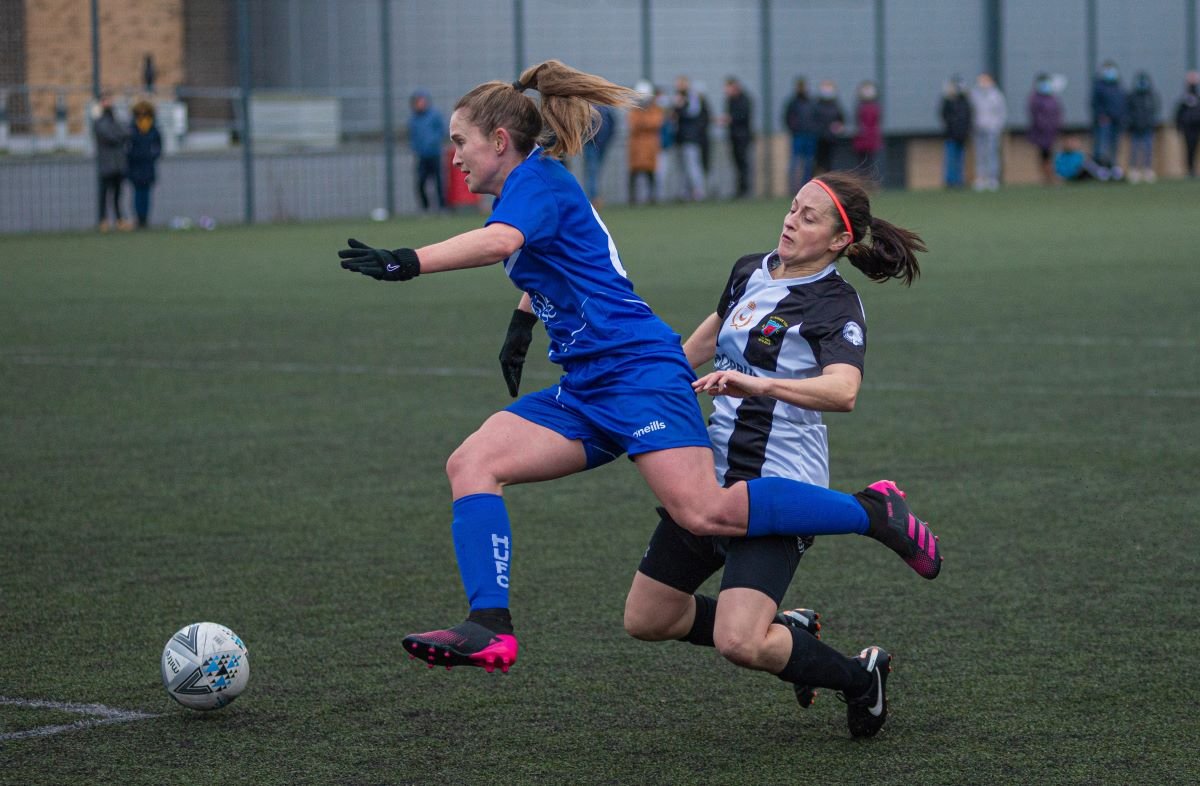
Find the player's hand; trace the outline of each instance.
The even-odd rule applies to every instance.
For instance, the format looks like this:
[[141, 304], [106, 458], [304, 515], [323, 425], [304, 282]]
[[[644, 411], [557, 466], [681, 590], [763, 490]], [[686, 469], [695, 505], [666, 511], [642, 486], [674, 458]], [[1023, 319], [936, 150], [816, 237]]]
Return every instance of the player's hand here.
[[693, 384], [693, 389], [698, 393], [705, 392], [712, 396], [729, 396], [743, 398], [762, 395], [766, 395], [768, 381], [762, 378], [748, 375], [735, 371], [718, 371], [709, 373], [696, 380]]
[[348, 239], [349, 248], [341, 249], [338, 253], [343, 269], [359, 273], [381, 281], [406, 281], [420, 274], [420, 262], [414, 250], [407, 248], [392, 250], [374, 248], [366, 245], [355, 239]]
[[502, 373], [511, 397], [517, 398], [523, 366], [532, 338], [532, 327], [537, 321], [537, 317], [531, 313], [518, 309], [513, 314], [499, 357]]

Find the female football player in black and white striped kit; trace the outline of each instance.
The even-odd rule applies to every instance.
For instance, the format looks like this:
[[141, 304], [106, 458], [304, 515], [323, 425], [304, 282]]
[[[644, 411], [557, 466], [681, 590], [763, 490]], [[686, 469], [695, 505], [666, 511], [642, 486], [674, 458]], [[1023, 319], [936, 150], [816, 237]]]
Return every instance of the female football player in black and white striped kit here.
[[[716, 398], [709, 428], [719, 482], [725, 485], [761, 477], [783, 477], [828, 487], [828, 446], [821, 411], [852, 411], [861, 384], [867, 334], [861, 302], [854, 288], [839, 275], [834, 263], [843, 256], [873, 281], [896, 279], [908, 285], [920, 274], [915, 252], [927, 250], [918, 235], [872, 216], [864, 181], [848, 173], [829, 173], [806, 184], [793, 199], [775, 250], [741, 257], [735, 264], [714, 313], [704, 320], [684, 345], [687, 358], [695, 369], [712, 360], [716, 370], [700, 377], [693, 387]], [[660, 508], [661, 519], [633, 581], [625, 607], [625, 628], [635, 638], [657, 641], [678, 639], [715, 648], [735, 665], [770, 672], [791, 683], [802, 706], [809, 706], [816, 686], [838, 690], [847, 703], [849, 729], [854, 736], [874, 736], [886, 720], [886, 680], [891, 656], [880, 647], [868, 647], [851, 659], [817, 640], [816, 614], [806, 609], [776, 614], [800, 559], [813, 539], [781, 536], [755, 539], [697, 536], [680, 527]], [[700, 585], [724, 565], [719, 599], [695, 594]], [[895, 484], [882, 480], [869, 488], [884, 497]]]

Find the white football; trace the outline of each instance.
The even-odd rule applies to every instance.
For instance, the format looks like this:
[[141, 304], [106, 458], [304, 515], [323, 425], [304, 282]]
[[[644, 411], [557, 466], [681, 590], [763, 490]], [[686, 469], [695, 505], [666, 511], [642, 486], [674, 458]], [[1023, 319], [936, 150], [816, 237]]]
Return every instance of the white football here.
[[162, 679], [167, 692], [182, 705], [195, 710], [211, 710], [226, 706], [245, 690], [250, 674], [249, 653], [243, 641], [229, 628], [215, 623], [202, 622], [185, 626], [167, 641], [161, 660]]

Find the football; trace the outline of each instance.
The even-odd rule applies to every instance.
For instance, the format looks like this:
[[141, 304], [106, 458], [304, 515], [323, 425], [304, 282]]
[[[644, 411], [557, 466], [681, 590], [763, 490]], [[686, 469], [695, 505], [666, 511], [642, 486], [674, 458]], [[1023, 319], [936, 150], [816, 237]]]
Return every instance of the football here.
[[209, 622], [201, 622], [188, 625], [181, 629], [168, 640], [162, 654], [161, 669], [163, 684], [169, 694], [183, 706], [196, 710], [213, 710], [226, 706], [245, 690], [250, 674], [249, 653], [242, 639], [226, 626]]

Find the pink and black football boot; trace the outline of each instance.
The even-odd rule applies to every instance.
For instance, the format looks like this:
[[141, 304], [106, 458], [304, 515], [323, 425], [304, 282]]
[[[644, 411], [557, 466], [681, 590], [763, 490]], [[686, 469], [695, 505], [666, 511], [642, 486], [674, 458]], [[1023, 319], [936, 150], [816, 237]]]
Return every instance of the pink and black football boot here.
[[913, 570], [926, 579], [935, 579], [941, 570], [942, 558], [938, 540], [927, 523], [919, 519], [913, 514], [905, 500], [906, 494], [892, 480], [879, 480], [855, 495], [868, 511], [869, 527], [867, 534], [895, 551]]
[[482, 625], [468, 620], [449, 629], [410, 634], [404, 638], [402, 645], [412, 658], [424, 660], [428, 667], [443, 666], [449, 669], [455, 666], [470, 666], [481, 667], [490, 674], [497, 668], [505, 674], [515, 662], [518, 651], [518, 641], [511, 633], [497, 633]]

